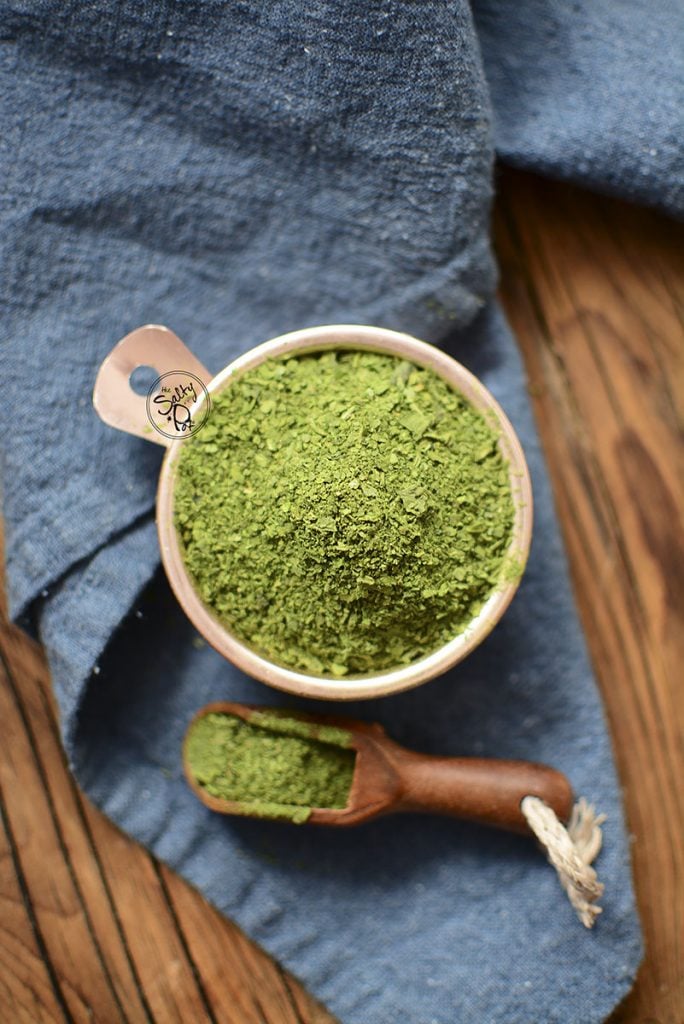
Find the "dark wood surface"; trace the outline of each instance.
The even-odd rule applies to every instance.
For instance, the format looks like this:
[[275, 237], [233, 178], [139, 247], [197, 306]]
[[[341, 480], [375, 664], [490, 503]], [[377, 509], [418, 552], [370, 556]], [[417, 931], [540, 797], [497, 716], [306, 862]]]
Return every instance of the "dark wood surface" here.
[[[525, 356], [530, 391], [549, 464], [581, 614], [606, 705], [632, 833], [635, 875], [648, 952], [634, 990], [612, 1018], [612, 1024], [681, 1024], [684, 1019], [684, 795], [682, 754], [684, 634], [684, 488], [682, 432], [684, 397], [684, 232], [661, 216], [518, 173], [500, 175], [495, 231], [502, 272], [501, 295]], [[4, 620], [0, 635], [0, 1022], [11, 1024], [154, 1022], [158, 1024], [328, 1024], [333, 1019], [291, 978], [183, 882], [95, 811], [79, 792], [64, 764], [45, 662], [39, 648]]]

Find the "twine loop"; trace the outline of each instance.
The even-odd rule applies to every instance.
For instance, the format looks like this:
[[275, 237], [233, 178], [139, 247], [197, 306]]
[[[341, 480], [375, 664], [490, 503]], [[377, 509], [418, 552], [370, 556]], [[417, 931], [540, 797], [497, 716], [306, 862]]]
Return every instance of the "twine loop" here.
[[602, 841], [601, 824], [605, 821], [606, 815], [596, 813], [594, 806], [581, 797], [574, 806], [567, 827], [562, 824], [552, 809], [538, 797], [526, 795], [521, 802], [521, 810], [530, 828], [543, 848], [549, 861], [557, 872], [560, 882], [584, 927], [592, 928], [602, 908], [596, 902], [604, 891], [604, 886], [599, 880], [592, 864], [601, 849]]

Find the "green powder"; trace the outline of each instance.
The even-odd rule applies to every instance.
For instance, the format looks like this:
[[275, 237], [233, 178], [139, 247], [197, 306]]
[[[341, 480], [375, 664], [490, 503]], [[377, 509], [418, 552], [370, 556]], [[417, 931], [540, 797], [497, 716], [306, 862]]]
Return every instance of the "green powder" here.
[[247, 372], [214, 397], [209, 424], [184, 444], [177, 465], [175, 520], [185, 561], [202, 600], [233, 633], [266, 658], [292, 668], [320, 675], [366, 674], [407, 664], [433, 651], [463, 631], [504, 576], [514, 514], [507, 465], [498, 448], [496, 428], [435, 373], [394, 357], [370, 352], [337, 350], [265, 362]]
[[352, 736], [344, 730], [323, 726], [313, 726], [280, 715], [255, 712], [248, 721], [225, 713], [211, 713], [198, 718], [190, 728], [185, 748], [188, 765], [195, 780], [212, 796], [241, 803], [244, 814], [262, 817], [287, 819], [297, 823], [307, 821], [312, 808], [343, 808], [347, 805], [355, 764], [355, 752], [349, 748]]

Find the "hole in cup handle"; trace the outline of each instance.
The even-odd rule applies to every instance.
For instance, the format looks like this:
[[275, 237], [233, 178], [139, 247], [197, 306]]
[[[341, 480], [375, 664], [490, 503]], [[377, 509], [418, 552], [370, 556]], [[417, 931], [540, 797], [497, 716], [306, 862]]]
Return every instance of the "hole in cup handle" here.
[[93, 391], [93, 405], [100, 418], [109, 426], [167, 447], [172, 441], [152, 427], [148, 418], [146, 396], [135, 393], [130, 383], [131, 374], [141, 366], [153, 367], [159, 376], [176, 369], [195, 375], [207, 386], [213, 376], [172, 331], [162, 325], [146, 325], [135, 330], [119, 341], [100, 366]]

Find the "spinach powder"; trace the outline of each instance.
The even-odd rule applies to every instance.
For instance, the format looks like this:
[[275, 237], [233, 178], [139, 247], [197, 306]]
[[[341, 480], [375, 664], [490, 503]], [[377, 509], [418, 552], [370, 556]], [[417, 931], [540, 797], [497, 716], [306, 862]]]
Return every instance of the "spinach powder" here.
[[232, 714], [213, 712], [198, 718], [189, 729], [185, 749], [186, 762], [195, 781], [210, 795], [242, 804], [242, 813], [258, 817], [278, 818], [300, 823], [307, 821], [312, 808], [342, 808], [346, 806], [352, 782], [355, 763], [355, 752], [348, 748], [352, 737], [344, 730], [328, 726], [312, 727], [298, 720], [266, 712], [253, 712], [248, 722]]
[[511, 567], [504, 564], [511, 536], [514, 513], [507, 465], [497, 446], [498, 431], [467, 400], [435, 373], [391, 355], [343, 349], [267, 361], [240, 376], [214, 397], [208, 425], [184, 443], [176, 467], [174, 516], [184, 560], [201, 599], [238, 638], [273, 662], [318, 675], [366, 674], [405, 665], [429, 653], [462, 632]]

